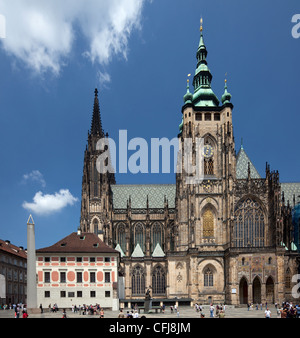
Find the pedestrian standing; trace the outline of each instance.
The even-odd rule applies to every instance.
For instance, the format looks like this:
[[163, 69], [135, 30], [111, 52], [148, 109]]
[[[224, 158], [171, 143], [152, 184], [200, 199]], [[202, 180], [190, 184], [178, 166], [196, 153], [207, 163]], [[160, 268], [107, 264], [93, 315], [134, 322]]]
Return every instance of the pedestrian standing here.
[[271, 318], [271, 311], [267, 308], [265, 312], [265, 318]]
[[101, 308], [100, 313], [100, 318], [104, 318], [104, 312], [103, 308]]
[[211, 302], [210, 309], [210, 317], [213, 317], [214, 316], [213, 312], [214, 314], [214, 307], [212, 303]]

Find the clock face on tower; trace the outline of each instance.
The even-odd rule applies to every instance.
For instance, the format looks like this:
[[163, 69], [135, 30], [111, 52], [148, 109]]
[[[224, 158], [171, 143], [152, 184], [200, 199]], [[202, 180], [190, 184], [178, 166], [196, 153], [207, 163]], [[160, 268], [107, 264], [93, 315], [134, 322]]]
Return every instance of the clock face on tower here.
[[212, 146], [207, 144], [207, 145], [204, 146], [204, 157], [207, 158], [211, 158], [213, 155], [213, 150]]

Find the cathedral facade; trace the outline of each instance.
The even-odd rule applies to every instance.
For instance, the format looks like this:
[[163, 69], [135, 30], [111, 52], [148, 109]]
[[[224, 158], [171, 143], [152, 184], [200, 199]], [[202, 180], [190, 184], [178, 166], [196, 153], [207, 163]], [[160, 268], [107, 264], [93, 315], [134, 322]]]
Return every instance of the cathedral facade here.
[[[194, 93], [190, 92], [189, 81], [182, 109], [182, 121], [179, 127], [178, 140], [181, 146], [178, 155], [178, 164], [184, 169], [177, 172], [175, 184], [129, 185], [118, 185], [112, 172], [102, 174], [97, 171], [97, 159], [100, 153], [96, 146], [98, 140], [108, 138], [102, 126], [97, 89], [95, 93], [92, 122], [84, 157], [80, 228], [82, 232], [94, 232], [107, 244], [120, 252], [121, 260], [119, 271], [119, 297], [124, 301], [132, 302], [143, 299], [149, 288], [153, 299], [167, 301], [178, 300], [205, 304], [213, 302], [232, 304], [260, 303], [265, 302], [271, 303], [293, 300], [292, 290], [295, 283], [292, 276], [299, 273], [299, 254], [295, 245], [292, 217], [292, 195], [300, 194], [300, 183], [280, 184], [278, 171], [270, 171], [270, 166], [266, 164], [265, 178], [261, 177], [243, 148], [236, 153], [232, 121], [233, 107], [226, 83], [221, 103], [211, 88], [212, 75], [207, 65], [207, 52], [201, 27], [201, 35], [196, 55], [197, 65], [193, 81]], [[192, 149], [196, 149], [196, 140], [200, 138], [204, 141], [204, 178], [200, 181], [187, 172], [184, 148], [186, 138], [192, 139]], [[197, 160], [193, 150], [190, 160], [193, 164]], [[289, 200], [283, 195], [286, 189]]]

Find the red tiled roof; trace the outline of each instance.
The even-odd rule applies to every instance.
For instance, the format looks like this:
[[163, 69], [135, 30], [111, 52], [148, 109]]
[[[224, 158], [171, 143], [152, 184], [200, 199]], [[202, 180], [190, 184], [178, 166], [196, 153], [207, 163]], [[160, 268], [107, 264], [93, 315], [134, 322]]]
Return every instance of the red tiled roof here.
[[27, 259], [27, 254], [25, 250], [6, 241], [0, 239], [0, 252], [2, 251], [19, 257], [22, 258]]
[[54, 245], [36, 250], [37, 253], [120, 253], [116, 250], [115, 250], [107, 245], [102, 241], [99, 238], [96, 234], [90, 233], [81, 233], [80, 235], [75, 232], [69, 235], [56, 243]]

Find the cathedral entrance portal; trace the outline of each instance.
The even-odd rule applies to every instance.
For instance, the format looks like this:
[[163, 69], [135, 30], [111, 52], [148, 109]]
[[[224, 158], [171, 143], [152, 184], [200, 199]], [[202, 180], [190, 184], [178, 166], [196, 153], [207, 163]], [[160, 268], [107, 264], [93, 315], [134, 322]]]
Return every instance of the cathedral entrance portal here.
[[240, 281], [239, 291], [240, 303], [241, 304], [247, 304], [248, 302], [248, 284], [245, 277], [243, 277]]
[[253, 281], [253, 286], [252, 284], [253, 292], [253, 303], [256, 304], [256, 303], [259, 304], [261, 303], [261, 284], [260, 279], [256, 276], [254, 280]]

